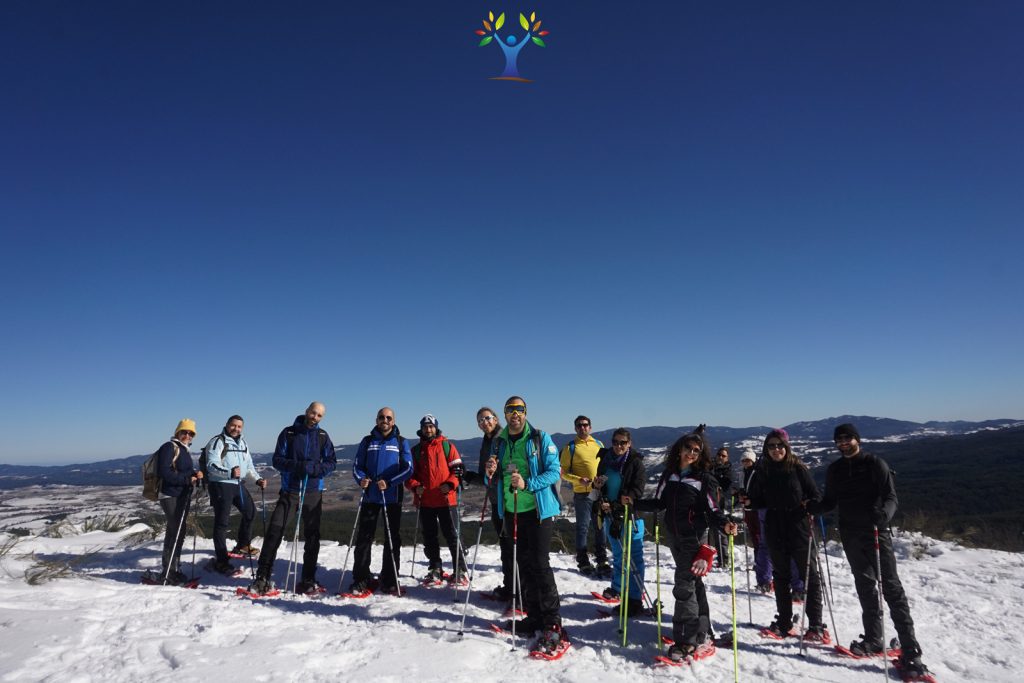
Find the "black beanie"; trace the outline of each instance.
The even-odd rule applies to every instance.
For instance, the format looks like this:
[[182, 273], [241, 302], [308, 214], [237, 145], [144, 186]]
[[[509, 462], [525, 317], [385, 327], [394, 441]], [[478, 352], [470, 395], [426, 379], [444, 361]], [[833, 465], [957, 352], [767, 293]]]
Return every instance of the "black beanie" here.
[[850, 423], [845, 423], [837, 426], [834, 431], [833, 441], [838, 440], [840, 436], [848, 436], [856, 441], [860, 442], [861, 438], [855, 426]]

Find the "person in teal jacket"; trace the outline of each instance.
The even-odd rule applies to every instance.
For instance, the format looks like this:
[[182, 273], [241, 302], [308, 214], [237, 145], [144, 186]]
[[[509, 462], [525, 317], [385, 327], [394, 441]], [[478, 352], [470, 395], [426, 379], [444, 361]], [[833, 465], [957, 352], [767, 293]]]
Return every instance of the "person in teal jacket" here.
[[506, 531], [516, 543], [517, 573], [527, 617], [515, 624], [518, 633], [542, 632], [532, 649], [549, 654], [563, 651], [568, 644], [568, 638], [561, 624], [559, 594], [549, 562], [549, 555], [554, 519], [562, 509], [553, 487], [559, 486], [561, 474], [558, 450], [548, 434], [531, 426], [526, 419], [526, 403], [521, 397], [513, 396], [507, 400], [504, 409], [507, 425], [492, 443], [491, 456], [485, 467], [487, 485], [496, 488], [498, 508]]

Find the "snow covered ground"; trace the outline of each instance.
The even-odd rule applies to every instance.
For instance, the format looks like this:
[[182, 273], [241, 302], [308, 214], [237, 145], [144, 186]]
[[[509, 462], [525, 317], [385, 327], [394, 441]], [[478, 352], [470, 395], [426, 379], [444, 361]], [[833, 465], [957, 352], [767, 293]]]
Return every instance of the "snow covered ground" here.
[[[248, 582], [198, 570], [203, 584], [196, 590], [141, 585], [139, 572], [159, 565], [160, 540], [133, 547], [122, 542], [143, 524], [114, 533], [67, 527], [63, 537], [39, 537], [40, 515], [51, 511], [54, 498], [75, 511], [68, 520], [84, 520], [83, 508], [115, 507], [116, 491], [66, 488], [1, 499], [0, 527], [31, 530], [0, 556], [0, 681], [339, 681], [631, 681], [676, 678], [709, 682], [734, 680], [732, 651], [720, 649], [716, 657], [682, 668], [652, 668], [656, 627], [651, 619], [630, 622], [628, 647], [622, 647], [615, 620], [599, 616], [590, 592], [606, 585], [577, 574], [570, 554], [552, 554], [565, 624], [575, 645], [562, 660], [549, 663], [527, 659], [522, 643], [512, 652], [509, 641], [488, 631], [488, 623], [499, 618], [498, 605], [473, 595], [470, 601], [464, 637], [458, 635], [462, 607], [451, 588], [427, 589], [404, 577], [409, 593], [403, 598], [376, 596], [364, 601], [286, 597], [255, 601], [235, 597], [235, 588]], [[896, 540], [901, 577], [908, 592], [926, 662], [940, 681], [1017, 681], [1024, 670], [1024, 555], [969, 549], [907, 533]], [[861, 681], [882, 679], [881, 662], [848, 661], [814, 646], [801, 658], [797, 642], [764, 641], [749, 624], [743, 549], [738, 546], [736, 582], [740, 680], [748, 681]], [[841, 547], [828, 548], [840, 643], [847, 644], [861, 632], [858, 605]], [[23, 576], [36, 560], [70, 559], [88, 552], [95, 553], [69, 576], [31, 586]], [[708, 579], [712, 613], [717, 633], [728, 631], [731, 617], [729, 573], [715, 572]], [[318, 578], [332, 590], [338, 586], [346, 547], [335, 541], [324, 541]], [[482, 546], [474, 589], [489, 590], [501, 580], [497, 548]], [[774, 598], [755, 594], [749, 597], [755, 624], [766, 625], [774, 615]], [[661, 592], [669, 609], [673, 564], [663, 552]], [[199, 538], [196, 551], [199, 568], [212, 554], [212, 542]], [[280, 549], [275, 579], [282, 580], [290, 548], [286, 542]], [[649, 590], [655, 591], [653, 543], [646, 550]], [[401, 573], [409, 574], [411, 549], [405, 548]], [[124, 500], [138, 498], [137, 486], [124, 489]], [[415, 572], [426, 572], [421, 550]], [[374, 569], [380, 568], [380, 546], [374, 552]], [[16, 537], [0, 533], [0, 546]], [[184, 558], [190, 561], [192, 542], [189, 538]]]

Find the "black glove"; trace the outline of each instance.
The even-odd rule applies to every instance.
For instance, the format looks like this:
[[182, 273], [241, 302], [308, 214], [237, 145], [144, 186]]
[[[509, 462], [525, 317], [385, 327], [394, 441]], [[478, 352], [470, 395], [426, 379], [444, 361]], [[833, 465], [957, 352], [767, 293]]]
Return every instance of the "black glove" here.
[[873, 510], [872, 519], [875, 525], [880, 528], [887, 526], [889, 521], [888, 517], [884, 509], [877, 509]]

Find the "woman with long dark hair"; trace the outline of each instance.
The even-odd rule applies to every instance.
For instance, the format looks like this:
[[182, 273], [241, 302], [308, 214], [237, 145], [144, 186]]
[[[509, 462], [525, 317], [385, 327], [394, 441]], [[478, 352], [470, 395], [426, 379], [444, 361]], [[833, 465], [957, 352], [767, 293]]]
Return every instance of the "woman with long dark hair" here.
[[766, 509], [764, 531], [772, 561], [777, 613], [775, 621], [762, 631], [762, 635], [779, 639], [797, 635], [793, 630], [793, 616], [791, 590], [792, 570], [794, 566], [807, 589], [806, 612], [810, 626], [802, 638], [814, 642], [831, 643], [831, 638], [822, 620], [822, 597], [820, 581], [815, 565], [811, 563], [809, 577], [807, 560], [810, 540], [809, 516], [805, 508], [808, 503], [820, 501], [821, 496], [806, 466], [796, 458], [785, 429], [772, 429], [764, 440], [762, 457], [750, 479], [748, 494], [753, 509]]
[[706, 610], [701, 608], [701, 596], [704, 592], [702, 577], [710, 571], [714, 550], [701, 542], [709, 520], [729, 535], [736, 535], [737, 525], [729, 521], [716, 504], [717, 485], [711, 472], [710, 448], [701, 434], [689, 433], [677, 440], [667, 451], [664, 470], [658, 485], [655, 498], [638, 501], [639, 510], [664, 510], [669, 544], [676, 566], [673, 591], [675, 602], [673, 618], [673, 643], [668, 652], [669, 658], [678, 661], [701, 658], [699, 647], [710, 647], [710, 643], [698, 642], [698, 634], [710, 634], [710, 625]]

